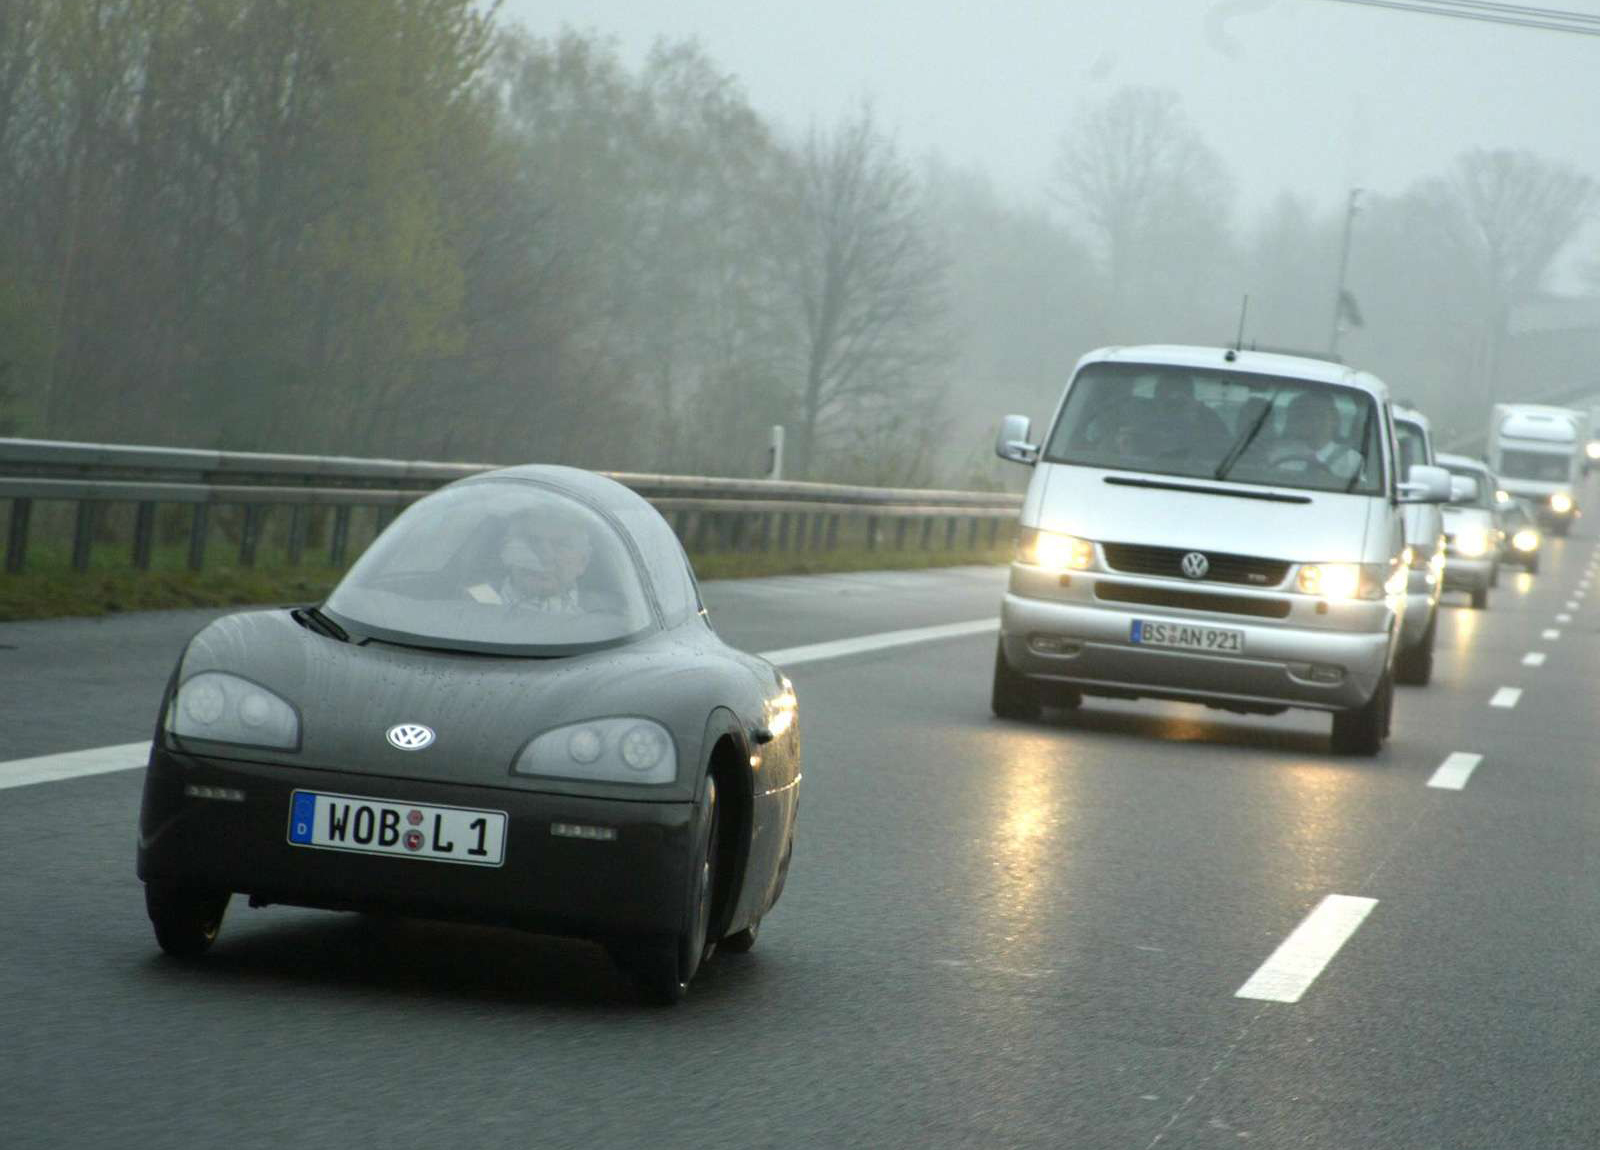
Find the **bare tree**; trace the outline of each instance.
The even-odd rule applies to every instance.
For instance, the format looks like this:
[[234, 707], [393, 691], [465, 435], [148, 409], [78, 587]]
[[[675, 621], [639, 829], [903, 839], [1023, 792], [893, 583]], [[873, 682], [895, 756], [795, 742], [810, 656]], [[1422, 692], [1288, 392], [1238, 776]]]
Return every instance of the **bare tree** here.
[[776, 206], [786, 239], [775, 248], [775, 257], [785, 262], [788, 303], [799, 320], [798, 343], [803, 369], [792, 458], [798, 474], [807, 474], [818, 461], [820, 440], [844, 417], [893, 419], [912, 405], [938, 402], [928, 389], [928, 373], [944, 353], [939, 327], [944, 311], [945, 258], [924, 222], [919, 187], [891, 141], [878, 129], [870, 107], [863, 107], [830, 131], [813, 129], [795, 156], [793, 199]]
[[1221, 160], [1203, 141], [1182, 111], [1176, 92], [1129, 86], [1087, 110], [1061, 138], [1050, 190], [1053, 197], [1082, 221], [1103, 250], [1115, 323], [1127, 324], [1131, 298], [1154, 283], [1176, 283], [1187, 272], [1205, 268], [1209, 258], [1224, 248], [1233, 186]]
[[1426, 192], [1438, 203], [1455, 241], [1477, 268], [1486, 308], [1480, 369], [1486, 398], [1492, 401], [1498, 393], [1500, 368], [1512, 307], [1539, 291], [1556, 257], [1575, 239], [1600, 201], [1600, 190], [1593, 179], [1565, 165], [1543, 159], [1528, 151], [1511, 149], [1476, 149], [1459, 157], [1450, 178], [1432, 183]]

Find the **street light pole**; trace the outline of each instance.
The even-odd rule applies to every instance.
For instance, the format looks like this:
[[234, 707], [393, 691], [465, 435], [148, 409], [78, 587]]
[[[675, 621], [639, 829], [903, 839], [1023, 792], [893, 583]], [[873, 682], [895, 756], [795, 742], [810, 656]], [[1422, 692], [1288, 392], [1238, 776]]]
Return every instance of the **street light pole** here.
[[1338, 274], [1334, 297], [1329, 351], [1332, 356], [1338, 356], [1338, 346], [1341, 333], [1341, 319], [1354, 218], [1358, 211], [1358, 202], [1362, 189], [1355, 187], [1349, 193], [1347, 212], [1344, 224]]

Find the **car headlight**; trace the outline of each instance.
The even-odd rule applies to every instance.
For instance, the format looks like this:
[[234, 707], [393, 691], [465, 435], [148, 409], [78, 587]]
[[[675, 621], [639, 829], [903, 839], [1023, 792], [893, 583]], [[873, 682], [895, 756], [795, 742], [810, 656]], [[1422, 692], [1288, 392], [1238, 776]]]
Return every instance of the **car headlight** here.
[[1512, 539], [1512, 545], [1518, 552], [1530, 553], [1538, 549], [1540, 540], [1537, 532], [1529, 528], [1525, 528], [1516, 532]]
[[1355, 598], [1361, 589], [1362, 571], [1360, 564], [1328, 563], [1324, 564], [1304, 564], [1300, 569], [1297, 581], [1298, 588], [1302, 593], [1338, 599]]
[[1073, 536], [1024, 527], [1019, 536], [1017, 551], [1017, 562], [1038, 566], [1046, 570], [1057, 572], [1088, 569], [1094, 565], [1094, 546], [1092, 542]]
[[1465, 557], [1479, 557], [1487, 552], [1489, 545], [1488, 533], [1484, 529], [1476, 527], [1467, 527], [1456, 533], [1454, 544], [1457, 553]]
[[1572, 511], [1574, 506], [1574, 502], [1571, 496], [1564, 492], [1556, 492], [1550, 496], [1550, 506], [1555, 513], [1564, 515]]
[[269, 690], [241, 677], [222, 672], [209, 671], [196, 674], [181, 684], [167, 715], [167, 730], [178, 738], [195, 738], [240, 745], [298, 750], [300, 733], [299, 717], [293, 706]]
[[1508, 492], [1503, 489], [1497, 489], [1494, 496], [1495, 502], [1502, 505], [1510, 502], [1511, 496]]
[[1586, 454], [1589, 459], [1600, 461], [1600, 441], [1590, 441], [1586, 446]]
[[636, 717], [613, 717], [564, 726], [542, 733], [525, 746], [513, 764], [513, 772], [520, 775], [641, 784], [660, 784], [674, 782], [677, 770], [675, 746], [670, 732], [658, 722]]

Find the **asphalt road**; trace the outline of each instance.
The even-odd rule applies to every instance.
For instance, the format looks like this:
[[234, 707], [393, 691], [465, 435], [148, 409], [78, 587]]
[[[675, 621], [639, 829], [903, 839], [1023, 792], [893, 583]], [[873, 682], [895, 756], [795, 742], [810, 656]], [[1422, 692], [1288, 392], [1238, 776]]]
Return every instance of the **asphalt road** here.
[[[1599, 721], [1591, 692], [1600, 664], [1596, 608], [1586, 594], [1568, 609], [1595, 546], [1586, 531], [1551, 546], [1539, 578], [1508, 576], [1483, 614], [1453, 595], [1442, 616], [1434, 686], [1400, 690], [1392, 744], [1375, 760], [1331, 758], [1322, 715], [1241, 718], [1181, 705], [1100, 703], [1032, 725], [997, 722], [987, 711], [993, 636], [947, 640], [795, 667], [807, 759], [800, 836], [788, 889], [751, 955], [716, 958], [676, 1010], [644, 1008], [595, 946], [499, 931], [234, 905], [216, 948], [196, 966], [166, 960], [154, 946], [131, 865], [140, 771], [0, 790], [0, 1147], [630, 1146], [1591, 1148], [1600, 1144], [1595, 995], [1600, 981]], [[175, 650], [207, 615], [189, 613], [0, 626], [0, 761], [144, 738]], [[729, 639], [755, 651], [994, 615], [1004, 572], [969, 569], [708, 584], [713, 620]], [[1240, 998], [1236, 993], [1329, 894], [1377, 901], [1296, 1003]], [[1482, 755], [1461, 790], [1428, 786], [1447, 755]], [[1488, 705], [1502, 686], [1523, 690], [1514, 708]]]

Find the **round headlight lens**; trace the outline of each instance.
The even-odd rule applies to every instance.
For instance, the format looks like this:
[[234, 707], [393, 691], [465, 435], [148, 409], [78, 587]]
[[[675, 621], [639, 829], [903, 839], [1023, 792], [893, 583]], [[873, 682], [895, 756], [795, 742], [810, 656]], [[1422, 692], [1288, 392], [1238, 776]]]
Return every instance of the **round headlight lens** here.
[[625, 734], [620, 745], [620, 753], [627, 766], [633, 770], [642, 772], [650, 770], [660, 761], [665, 749], [665, 741], [657, 729], [642, 724], [634, 727]]
[[205, 679], [198, 679], [186, 685], [182, 695], [183, 709], [188, 718], [203, 726], [212, 726], [222, 717], [226, 700], [223, 690], [215, 682]]
[[265, 696], [259, 693], [250, 693], [239, 702], [239, 717], [248, 727], [258, 728], [270, 720], [273, 710], [271, 703]]
[[599, 758], [603, 748], [602, 740], [598, 732], [592, 728], [584, 727], [573, 732], [568, 744], [568, 751], [574, 761], [584, 764], [593, 763]]
[[1571, 511], [1574, 505], [1571, 496], [1563, 492], [1557, 492], [1550, 497], [1550, 505], [1552, 510], [1559, 514], [1565, 514]]

